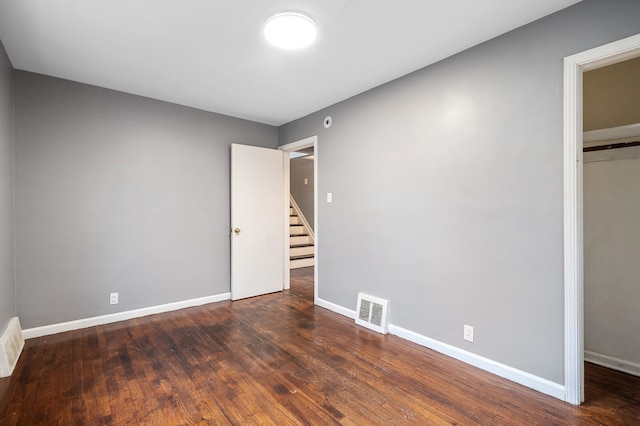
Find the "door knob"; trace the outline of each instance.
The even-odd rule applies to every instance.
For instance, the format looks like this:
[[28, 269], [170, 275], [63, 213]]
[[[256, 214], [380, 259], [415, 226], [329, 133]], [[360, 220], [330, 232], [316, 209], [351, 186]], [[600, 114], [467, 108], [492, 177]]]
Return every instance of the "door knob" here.
[[240, 232], [240, 228], [237, 228], [237, 227], [233, 229], [233, 231], [235, 234], [239, 234]]

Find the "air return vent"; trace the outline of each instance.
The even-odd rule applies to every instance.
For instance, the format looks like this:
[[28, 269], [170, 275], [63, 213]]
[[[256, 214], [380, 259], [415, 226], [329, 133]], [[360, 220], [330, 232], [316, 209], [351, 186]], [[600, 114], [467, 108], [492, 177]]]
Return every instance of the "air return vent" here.
[[15, 317], [10, 320], [6, 329], [0, 338], [0, 378], [10, 376], [14, 369], [24, 346], [24, 340], [22, 336], [20, 324], [18, 318]]
[[356, 317], [355, 323], [383, 334], [388, 334], [388, 300], [383, 299], [361, 293], [358, 294]]

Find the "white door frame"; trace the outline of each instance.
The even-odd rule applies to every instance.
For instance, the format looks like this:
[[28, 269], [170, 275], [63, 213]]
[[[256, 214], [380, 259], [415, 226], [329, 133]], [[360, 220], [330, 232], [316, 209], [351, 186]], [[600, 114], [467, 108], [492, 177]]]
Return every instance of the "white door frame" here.
[[[292, 152], [311, 147], [314, 148], [314, 230], [315, 237], [314, 252], [314, 261], [315, 265], [314, 272], [314, 304], [317, 304], [318, 294], [318, 243], [319, 239], [318, 198], [318, 137], [316, 135], [281, 146], [278, 148], [286, 153]], [[290, 245], [288, 244], [289, 238], [289, 217], [285, 215], [286, 224], [285, 231], [286, 242], [284, 247], [285, 253], [285, 289], [290, 289]], [[289, 211], [290, 177], [290, 162], [287, 155], [284, 168], [285, 181], [284, 186], [286, 207], [286, 211]]]
[[564, 365], [565, 369], [565, 400], [571, 404], [578, 405], [584, 401], [584, 304], [583, 245], [583, 89], [582, 81], [583, 72], [640, 56], [640, 34], [564, 58], [564, 291], [565, 323], [564, 327], [565, 343]]

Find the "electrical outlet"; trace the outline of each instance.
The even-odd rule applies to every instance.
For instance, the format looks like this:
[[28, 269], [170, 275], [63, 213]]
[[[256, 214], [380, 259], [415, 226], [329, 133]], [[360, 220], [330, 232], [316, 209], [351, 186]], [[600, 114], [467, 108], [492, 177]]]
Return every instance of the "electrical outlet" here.
[[473, 327], [468, 325], [464, 325], [464, 334], [463, 336], [465, 341], [473, 342], [474, 340], [474, 329]]
[[110, 293], [110, 305], [118, 304], [118, 301], [119, 295], [116, 291], [115, 293]]

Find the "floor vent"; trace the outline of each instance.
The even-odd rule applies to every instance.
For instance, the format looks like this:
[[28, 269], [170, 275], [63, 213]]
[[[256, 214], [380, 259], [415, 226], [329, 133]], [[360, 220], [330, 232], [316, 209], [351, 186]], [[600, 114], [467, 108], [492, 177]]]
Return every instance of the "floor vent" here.
[[16, 316], [10, 320], [5, 332], [0, 337], [0, 378], [6, 377], [10, 376], [14, 369], [24, 346], [24, 340], [22, 336], [20, 324], [18, 318]]
[[382, 299], [361, 293], [359, 293], [357, 303], [357, 316], [355, 322], [358, 324], [383, 334], [388, 334], [388, 300]]

